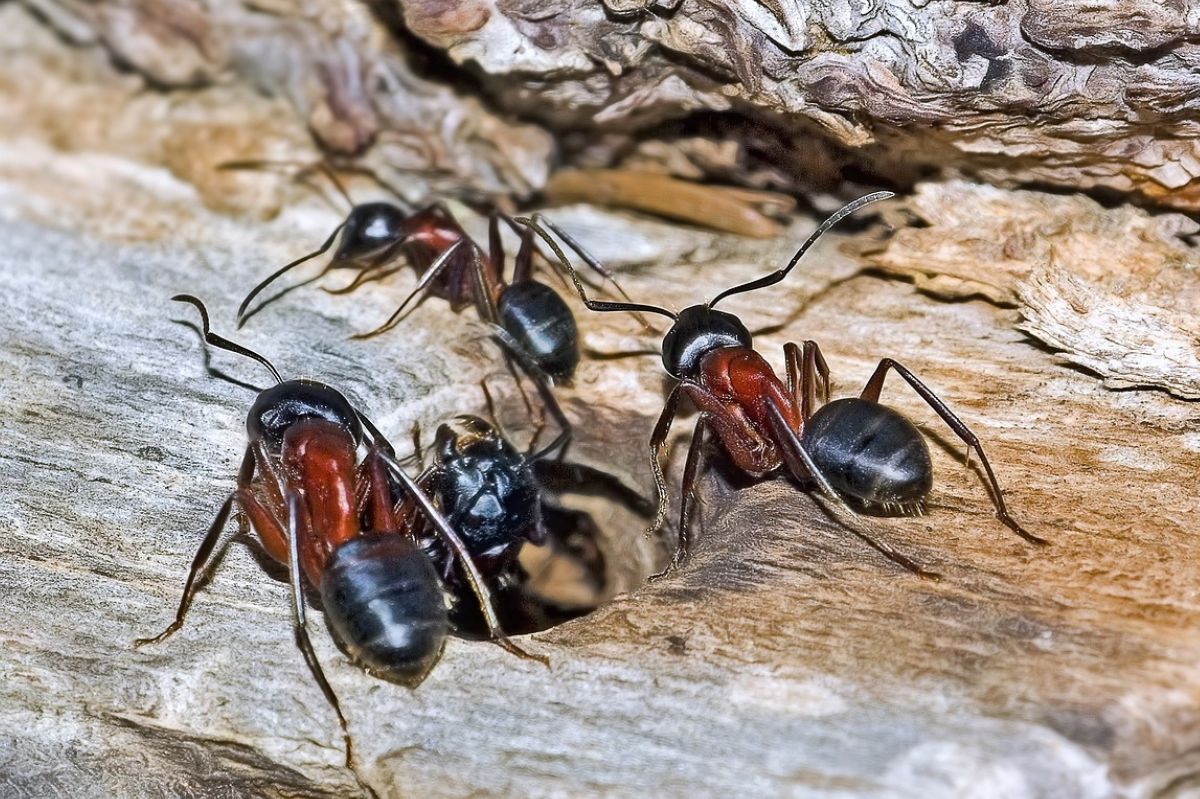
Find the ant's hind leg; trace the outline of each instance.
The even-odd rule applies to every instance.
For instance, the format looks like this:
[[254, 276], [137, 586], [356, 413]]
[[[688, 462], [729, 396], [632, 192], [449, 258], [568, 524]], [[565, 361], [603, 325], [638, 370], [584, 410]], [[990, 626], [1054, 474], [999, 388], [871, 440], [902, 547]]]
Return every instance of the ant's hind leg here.
[[[544, 457], [558, 449], [558, 458], [564, 457], [573, 434], [573, 428], [553, 393], [547, 375], [525, 352], [520, 345], [504, 328], [494, 324], [490, 326], [493, 339], [500, 345], [510, 366], [515, 363], [534, 384], [541, 399], [544, 410], [553, 418], [560, 428], [560, 432], [551, 443], [531, 455], [531, 460]], [[519, 379], [516, 384], [520, 386]]]
[[978, 438], [962, 420], [929, 388], [907, 368], [890, 358], [883, 358], [864, 388], [860, 398], [878, 403], [888, 369], [894, 369], [969, 448], [975, 452], [985, 472], [987, 486], [996, 510], [996, 516], [1008, 527], [1020, 537], [1034, 544], [1045, 545], [1048, 541], [1025, 530], [1009, 513], [996, 476]]
[[290, 490], [286, 498], [288, 515], [287, 531], [289, 556], [288, 561], [292, 605], [293, 625], [297, 644], [314, 678], [331, 707], [335, 710], [343, 736], [346, 768], [351, 771], [359, 785], [372, 796], [377, 796], [376, 792], [366, 783], [357, 770], [353, 753], [353, 745], [347, 722], [336, 694], [327, 679], [317, 657], [307, 630], [306, 611], [301, 576], [299, 535], [301, 526], [299, 520], [301, 513], [299, 493]]

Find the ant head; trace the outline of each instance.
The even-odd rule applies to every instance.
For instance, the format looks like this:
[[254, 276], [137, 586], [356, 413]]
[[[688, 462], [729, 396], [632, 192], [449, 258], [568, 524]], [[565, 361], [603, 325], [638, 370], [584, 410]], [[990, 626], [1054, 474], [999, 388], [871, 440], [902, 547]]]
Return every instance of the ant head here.
[[708, 353], [720, 348], [752, 346], [752, 336], [740, 319], [733, 314], [716, 310], [706, 304], [688, 307], [679, 313], [677, 319], [664, 338], [662, 345], [662, 358], [664, 366], [671, 375], [679, 380], [698, 376], [701, 359]]
[[353, 206], [344, 223], [341, 241], [334, 255], [334, 262], [368, 260], [399, 241], [405, 234], [406, 212], [396, 205], [386, 202], [372, 202]]
[[471, 415], [459, 415], [451, 423], [439, 425], [435, 437], [435, 450], [441, 462], [445, 463], [467, 456], [498, 455], [508, 450], [516, 451], [499, 433], [494, 426], [479, 417]]
[[286, 380], [261, 392], [256, 399], [247, 417], [247, 431], [252, 440], [262, 439], [273, 454], [281, 451], [284, 434], [294, 424], [305, 419], [323, 419], [338, 425], [349, 433], [356, 446], [362, 441], [363, 431], [359, 416], [347, 399], [335, 389], [320, 382], [305, 379]]

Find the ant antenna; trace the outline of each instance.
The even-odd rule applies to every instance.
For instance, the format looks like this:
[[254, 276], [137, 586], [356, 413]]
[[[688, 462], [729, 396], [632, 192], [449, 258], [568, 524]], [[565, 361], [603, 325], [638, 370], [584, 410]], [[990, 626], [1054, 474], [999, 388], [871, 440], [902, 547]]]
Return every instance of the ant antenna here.
[[179, 294], [172, 297], [173, 301], [188, 303], [197, 308], [200, 314], [204, 339], [209, 345], [248, 357], [265, 366], [271, 373], [278, 383], [284, 383], [283, 379], [278, 371], [267, 358], [253, 351], [219, 335], [211, 332], [208, 312], [202, 301], [194, 296], [186, 294]]
[[299, 265], [326, 252], [332, 245], [337, 236], [347, 223], [342, 221], [334, 230], [327, 240], [318, 249], [295, 260], [278, 269], [255, 286], [247, 295], [239, 306], [237, 313], [238, 327], [240, 328], [245, 321], [246, 311], [255, 297], [268, 286], [289, 271]]
[[[623, 311], [656, 313], [677, 321], [677, 314], [658, 306], [629, 302], [614, 302], [593, 300], [589, 298], [577, 271], [569, 262], [559, 245], [542, 227], [542, 223], [550, 224], [548, 220], [536, 213], [533, 218], [523, 217], [515, 217], [514, 221], [530, 228], [551, 248], [560, 264], [568, 273], [586, 307], [590, 310], [602, 312]], [[564, 238], [570, 247], [571, 240]]]
[[726, 290], [707, 304], [711, 308], [723, 299], [732, 295], [752, 291], [779, 283], [785, 278], [811, 246], [831, 228], [846, 217], [869, 204], [894, 197], [894, 192], [880, 191], [859, 198], [842, 207], [820, 225], [799, 248], [785, 267], [765, 276]]
[[371, 168], [352, 163], [332, 162], [326, 157], [311, 162], [299, 160], [277, 159], [249, 159], [229, 161], [217, 165], [218, 170], [272, 170], [282, 172], [293, 169], [292, 180], [302, 183], [309, 174], [318, 173], [325, 177], [350, 207], [356, 206], [338, 172], [365, 177], [394, 198], [407, 213], [413, 210], [411, 204], [395, 186], [380, 176]]

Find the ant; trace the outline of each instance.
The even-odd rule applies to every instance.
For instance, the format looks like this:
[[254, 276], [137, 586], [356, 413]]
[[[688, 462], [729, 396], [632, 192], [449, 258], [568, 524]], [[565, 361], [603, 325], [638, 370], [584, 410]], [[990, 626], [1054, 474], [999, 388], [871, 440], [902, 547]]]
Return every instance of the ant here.
[[[261, 281], [244, 298], [237, 311], [239, 328], [249, 317], [249, 305], [262, 291], [291, 270], [325, 253], [338, 241], [338, 245], [321, 274], [336, 269], [355, 269], [360, 273], [345, 288], [328, 290], [334, 294], [348, 293], [364, 283], [391, 275], [403, 268], [391, 266], [400, 259], [423, 273], [440, 255], [469, 237], [445, 205], [437, 203], [418, 209], [388, 201], [354, 202], [332, 165], [323, 160], [308, 164], [285, 161], [241, 160], [220, 164], [221, 170], [241, 170], [298, 167], [293, 179], [302, 180], [314, 171], [324, 175], [351, 208], [346, 217], [317, 249], [283, 266]], [[473, 290], [465, 252], [459, 252], [448, 264], [453, 266], [431, 290], [449, 302], [456, 312], [468, 304]], [[369, 169], [339, 165], [338, 169], [366, 176], [400, 201], [400, 193]]]
[[[333, 387], [308, 379], [285, 380], [266, 357], [212, 332], [204, 303], [183, 293], [172, 298], [193, 305], [199, 312], [206, 344], [253, 359], [267, 368], [277, 384], [259, 393], [247, 416], [248, 445], [237, 475], [237, 487], [224, 500], [194, 556], [174, 621], [156, 636], [136, 640], [135, 646], [160, 642], [181, 628], [202, 575], [235, 505], [248, 519], [269, 557], [288, 566], [296, 641], [310, 670], [338, 718], [345, 745], [345, 764], [369, 792], [355, 769], [350, 734], [338, 700], [317, 659], [307, 631], [304, 594], [305, 584], [316, 590], [335, 642], [369, 674], [411, 688], [418, 686], [440, 658], [451, 627], [446, 590], [430, 557], [405, 530], [412, 526], [404, 506], [416, 507], [461, 570], [482, 612], [490, 638], [515, 655], [547, 662], [509, 642], [493, 609], [486, 582], [462, 538], [397, 461], [391, 447], [370, 420]], [[402, 487], [406, 499], [396, 504], [393, 479]], [[360, 461], [356, 454], [363, 445], [367, 454]]]
[[[801, 484], [814, 485], [841, 509], [854, 514], [847, 500], [866, 508], [905, 515], [921, 512], [932, 487], [932, 464], [927, 443], [918, 429], [900, 413], [878, 402], [886, 375], [895, 370], [979, 458], [998, 519], [1023, 539], [1039, 545], [1048, 542], [1026, 531], [1009, 513], [993, 469], [977, 437], [959, 417], [911, 371], [891, 358], [882, 358], [859, 397], [830, 401], [830, 371], [816, 341], [785, 344], [786, 385], [753, 347], [751, 333], [737, 316], [714, 308], [723, 298], [775, 285], [785, 279], [806, 252], [832, 226], [866, 205], [895, 196], [886, 190], [861, 197], [835, 212], [810, 235], [783, 269], [725, 290], [707, 303], [691, 306], [677, 313], [655, 305], [592, 300], [548, 228], [585, 262], [596, 260], [574, 240], [541, 214], [515, 220], [536, 231], [554, 252], [590, 311], [635, 311], [664, 315], [674, 323], [662, 341], [662, 363], [675, 382], [650, 438], [651, 461], [658, 494], [658, 511], [649, 535], [661, 528], [667, 514], [667, 489], [660, 457], [682, 397], [686, 394], [699, 411], [684, 468], [677, 547], [669, 565], [655, 577], [664, 575], [685, 561], [689, 543], [688, 525], [706, 434], [711, 430], [735, 466], [756, 479], [784, 468]], [[893, 561], [922, 577], [938, 577], [887, 545], [851, 528], [860, 538]], [[817, 389], [824, 404], [817, 408]]]
[[[489, 252], [485, 255], [443, 203], [436, 203], [412, 212], [383, 200], [355, 205], [331, 164], [321, 162], [303, 166], [299, 174], [320, 170], [352, 208], [345, 219], [318, 249], [278, 269], [253, 288], [238, 307], [238, 326], [244, 323], [250, 303], [265, 288], [293, 268], [328, 251], [340, 235], [340, 241], [325, 271], [338, 268], [355, 268], [361, 271], [351, 284], [333, 293], [347, 293], [367, 281], [383, 278], [404, 268], [391, 266], [401, 259], [420, 273], [416, 287], [383, 324], [354, 338], [370, 338], [395, 328], [412, 302], [429, 295], [447, 300], [456, 313], [471, 302], [503, 347], [533, 378], [562, 383], [571, 379], [580, 361], [578, 328], [570, 308], [554, 290], [534, 279], [532, 241], [523, 236], [510, 283], [504, 280], [504, 256], [497, 213], [491, 215], [489, 227]], [[222, 169], [247, 169], [285, 165], [289, 162], [240, 161], [223, 164]], [[398, 197], [398, 193], [370, 170], [359, 167], [353, 171], [365, 175]], [[625, 296], [611, 271], [597, 264], [595, 270]]]
[[[528, 581], [516, 558], [525, 543], [572, 555], [594, 576], [603, 573], [602, 557], [594, 545], [594, 524], [581, 515], [546, 501], [547, 490], [598, 490], [621, 501], [641, 515], [650, 515], [648, 500], [610, 474], [585, 465], [547, 457], [559, 447], [565, 433], [535, 453], [536, 433], [527, 451], [519, 451], [498, 426], [474, 415], [460, 415], [450, 424], [441, 424], [435, 433], [433, 462], [415, 480], [421, 491], [433, 497], [438, 508], [461, 537], [475, 563], [502, 595]], [[497, 420], [494, 403], [485, 381], [480, 381], [491, 419]], [[429, 549], [434, 560], [441, 563], [440, 542], [433, 541]], [[517, 599], [519, 605], [536, 604], [536, 600], [523, 591]], [[419, 427], [413, 430], [416, 458], [421, 459]], [[442, 578], [453, 585], [449, 561]], [[525, 629], [531, 622], [525, 621], [518, 625]], [[404, 514], [412, 500], [399, 511]]]

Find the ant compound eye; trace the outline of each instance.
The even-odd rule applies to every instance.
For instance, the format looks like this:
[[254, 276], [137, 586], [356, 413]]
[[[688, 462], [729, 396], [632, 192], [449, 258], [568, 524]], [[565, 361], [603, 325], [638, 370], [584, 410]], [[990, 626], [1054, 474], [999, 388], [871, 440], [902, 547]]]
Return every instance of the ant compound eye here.
[[715, 350], [730, 347], [749, 347], [753, 344], [751, 335], [743, 323], [733, 314], [715, 310], [706, 305], [698, 305], [684, 309], [663, 340], [662, 355], [664, 366], [671, 375], [679, 379], [693, 378], [699, 374], [700, 364], [704, 356]]
[[404, 234], [405, 213], [398, 207], [390, 203], [382, 202], [374, 202], [355, 206], [349, 214], [345, 223], [341, 242], [335, 255], [335, 260], [352, 260], [369, 257], [378, 254], [380, 250], [396, 243]]
[[338, 425], [350, 434], [356, 445], [361, 443], [363, 435], [361, 423], [353, 407], [342, 394], [330, 386], [312, 380], [289, 380], [263, 391], [255, 401], [247, 417], [247, 432], [252, 440], [263, 439], [272, 452], [280, 452], [285, 432], [294, 424], [305, 419], [323, 419]]

